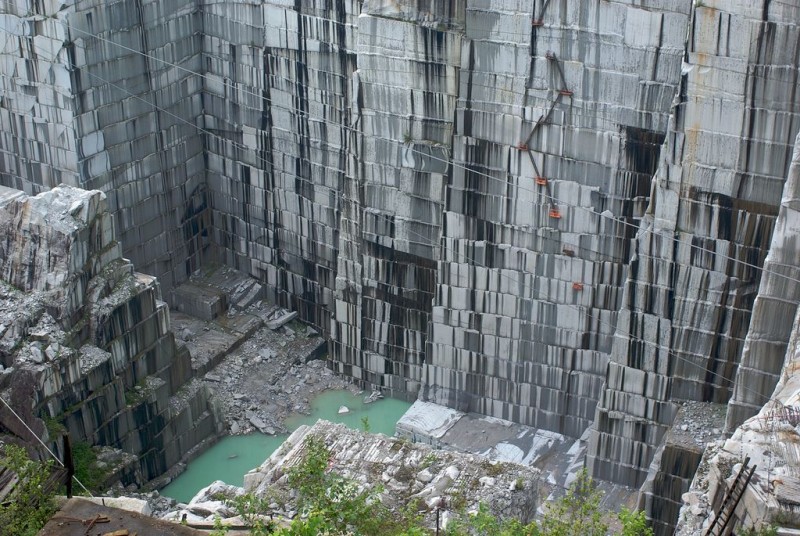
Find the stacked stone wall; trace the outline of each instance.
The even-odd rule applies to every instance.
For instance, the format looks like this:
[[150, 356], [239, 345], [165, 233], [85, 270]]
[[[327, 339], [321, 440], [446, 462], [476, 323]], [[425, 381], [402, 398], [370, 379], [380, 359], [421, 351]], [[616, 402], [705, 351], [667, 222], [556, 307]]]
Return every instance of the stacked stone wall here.
[[636, 223], [642, 216], [679, 77], [689, 2], [677, 2], [645, 9], [624, 3], [468, 3], [451, 179], [447, 187], [442, 254], [440, 258], [425, 385], [426, 399], [578, 437], [591, 424], [604, 381], [625, 270]]
[[356, 67], [353, 40], [358, 7], [355, 2], [311, 3], [290, 7], [271, 2], [203, 2], [202, 9], [204, 22], [205, 102], [204, 113], [209, 132], [207, 142], [215, 242], [219, 247], [217, 254], [229, 264], [262, 280], [271, 299], [298, 312], [302, 318], [329, 333], [339, 245], [339, 216], [343, 186], [349, 161], [351, 78]]
[[0, 189], [0, 229], [4, 238], [0, 251], [0, 323], [2, 331], [0, 385], [5, 400], [12, 400], [31, 425], [38, 428], [41, 419], [51, 424], [42, 436], [53, 441], [63, 431], [74, 441], [116, 448], [134, 455], [134, 469], [127, 472], [128, 483], [144, 484], [180, 462], [199, 443], [220, 434], [220, 425], [207, 391], [191, 379], [190, 357], [185, 347], [178, 347], [170, 328], [169, 313], [155, 278], [134, 272], [131, 264], [122, 258], [104, 193], [60, 186], [31, 198], [5, 188]]
[[[651, 201], [652, 216], [644, 221], [633, 252], [605, 386], [595, 420], [589, 465], [597, 477], [639, 486], [645, 475], [643, 460], [649, 460], [674, 418], [680, 399], [726, 403], [731, 395], [762, 274], [762, 267], [769, 248], [792, 152], [792, 142], [800, 127], [798, 93], [793, 90], [798, 74], [797, 52], [800, 40], [796, 6], [765, 1], [745, 5], [716, 2], [696, 6], [693, 13], [681, 86]], [[761, 392], [770, 392], [753, 380], [768, 375], [773, 383], [781, 364], [769, 363], [762, 372], [750, 370], [740, 377]], [[766, 320], [762, 311], [753, 327], [754, 332]], [[740, 388], [740, 405], [750, 397]], [[746, 360], [751, 370], [756, 357]]]
[[368, 4], [359, 20], [357, 45], [358, 61], [356, 107], [354, 111], [359, 131], [352, 151], [360, 164], [346, 186], [347, 207], [342, 212], [342, 250], [337, 287], [335, 326], [337, 338], [333, 356], [335, 369], [375, 387], [385, 388], [402, 396], [414, 397], [420, 387], [439, 256], [443, 205], [458, 88], [457, 81], [461, 61], [462, 35], [458, 28], [463, 18], [456, 9], [448, 15], [434, 10], [427, 12], [424, 22], [377, 3]]
[[158, 277], [166, 289], [183, 280], [198, 267], [209, 227], [205, 186], [204, 139], [195, 120], [202, 110], [202, 79], [190, 73], [201, 68], [199, 20], [195, 4], [177, 1], [107, 1], [5, 3], [0, 9], [4, 27], [12, 30], [4, 36], [3, 101], [0, 108], [4, 121], [0, 183], [34, 194], [62, 183], [106, 192], [125, 253], [140, 269]]

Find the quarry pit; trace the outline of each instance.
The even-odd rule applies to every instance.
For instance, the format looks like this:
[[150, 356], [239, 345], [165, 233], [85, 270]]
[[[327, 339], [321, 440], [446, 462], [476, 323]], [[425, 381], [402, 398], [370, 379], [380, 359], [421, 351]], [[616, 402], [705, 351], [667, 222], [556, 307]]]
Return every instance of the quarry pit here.
[[[0, 5], [0, 337], [0, 426], [5, 437], [62, 455], [65, 434], [100, 451], [110, 477], [124, 488], [157, 487], [225, 433], [280, 432], [285, 414], [305, 410], [313, 392], [340, 386], [415, 402], [404, 432], [423, 443], [467, 455], [509, 456], [553, 477], [555, 491], [578, 464], [605, 487], [609, 498], [624, 496], [647, 514], [657, 534], [702, 533], [724, 518], [734, 527], [798, 527], [797, 454], [800, 400], [797, 376], [800, 290], [800, 140], [800, 0], [733, 2], [718, 0], [440, 0], [302, 0], [293, 4], [275, 0], [17, 0]], [[548, 490], [527, 498], [525, 509], [552, 499]], [[750, 469], [753, 476], [741, 491], [732, 482]], [[538, 444], [555, 448], [553, 457], [537, 458]], [[495, 426], [500, 438], [493, 446], [482, 436]]]

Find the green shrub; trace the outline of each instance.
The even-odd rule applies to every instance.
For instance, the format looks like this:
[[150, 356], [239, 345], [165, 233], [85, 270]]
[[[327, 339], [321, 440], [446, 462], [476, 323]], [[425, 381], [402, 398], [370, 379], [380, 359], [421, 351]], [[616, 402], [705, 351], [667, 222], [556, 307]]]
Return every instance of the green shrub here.
[[44, 463], [30, 460], [25, 449], [14, 445], [7, 444], [2, 447], [0, 455], [0, 466], [15, 473], [20, 478], [7, 504], [0, 508], [0, 525], [3, 533], [15, 536], [24, 536], [35, 535], [47, 522], [56, 510], [54, 499], [54, 492], [46, 492], [43, 487], [51, 473], [53, 462], [49, 461]]
[[[399, 512], [391, 512], [380, 500], [381, 488], [363, 489], [354, 481], [329, 470], [330, 452], [320, 439], [310, 438], [305, 441], [305, 455], [299, 463], [288, 472], [288, 483], [295, 491], [300, 514], [288, 527], [278, 528], [262, 521], [269, 508], [269, 501], [247, 494], [229, 502], [251, 528], [254, 535], [276, 534], [280, 536], [315, 536], [319, 535], [418, 536], [428, 535], [433, 532], [424, 526], [422, 514], [429, 509], [421, 498], [414, 498]], [[503, 520], [494, 516], [485, 504], [480, 503], [477, 512], [464, 512], [468, 501], [463, 487], [452, 493], [448, 510], [461, 512], [450, 520], [443, 534], [453, 536], [606, 536], [608, 529], [605, 513], [599, 509], [602, 495], [584, 469], [569, 488], [565, 496], [546, 505], [544, 516], [540, 523], [532, 522], [526, 525], [515, 519]], [[631, 512], [623, 508], [618, 515], [623, 527], [620, 536], [652, 536], [653, 532], [647, 525], [643, 512]], [[491, 465], [493, 470], [502, 469], [502, 464]]]
[[106, 480], [108, 473], [97, 465], [97, 455], [94, 449], [86, 442], [78, 442], [71, 446], [75, 471], [75, 476], [89, 491], [96, 492], [100, 491]]

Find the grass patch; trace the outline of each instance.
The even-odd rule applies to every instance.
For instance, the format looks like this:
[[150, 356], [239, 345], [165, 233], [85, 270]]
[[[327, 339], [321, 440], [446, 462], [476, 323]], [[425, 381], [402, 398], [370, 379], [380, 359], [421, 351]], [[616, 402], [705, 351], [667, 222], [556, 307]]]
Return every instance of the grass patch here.
[[504, 464], [500, 463], [492, 463], [488, 461], [481, 462], [481, 468], [485, 471], [488, 476], [496, 477], [504, 473]]
[[93, 492], [100, 491], [103, 486], [108, 475], [107, 471], [98, 466], [97, 454], [93, 448], [86, 442], [77, 442], [72, 447], [72, 451], [75, 468], [75, 475], [82, 484], [89, 490]]

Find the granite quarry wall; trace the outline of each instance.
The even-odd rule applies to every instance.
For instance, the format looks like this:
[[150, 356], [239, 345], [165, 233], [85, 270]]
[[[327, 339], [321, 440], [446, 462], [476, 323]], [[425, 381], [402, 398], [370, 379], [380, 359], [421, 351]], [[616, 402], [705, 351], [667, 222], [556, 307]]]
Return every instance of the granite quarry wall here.
[[597, 477], [639, 486], [683, 399], [728, 404], [731, 429], [760, 408], [757, 392], [768, 395], [776, 382], [798, 298], [795, 284], [760, 275], [763, 264], [796, 278], [791, 257], [797, 250], [788, 231], [773, 232], [796, 133], [800, 2], [590, 1], [469, 0], [465, 2], [350, 1], [108, 2], [91, 1], [18, 2], [1, 6], [3, 28], [0, 175], [1, 183], [33, 193], [62, 182], [102, 189], [118, 224], [124, 254], [169, 289], [206, 260], [221, 260], [259, 279], [275, 302], [293, 309], [332, 339], [331, 367], [367, 385], [578, 437], [591, 427], [589, 465]]
[[190, 74], [201, 67], [201, 46], [196, 5], [179, 1], [124, 1], [102, 2], [4, 2], [0, 8], [2, 32], [2, 134], [0, 184], [35, 194], [62, 183], [89, 189], [98, 189], [106, 193], [125, 255], [142, 271], [157, 276], [167, 290], [198, 267], [201, 253], [209, 240], [204, 142], [197, 119], [202, 109], [202, 80]]
[[[759, 410], [732, 428], [732, 436], [708, 444], [688, 492], [684, 494], [676, 534], [688, 535], [706, 531], [715, 517], [721, 517], [724, 494], [747, 458], [754, 473], [737, 507], [723, 516], [732, 519], [733, 525], [756, 526], [771, 524], [777, 527], [796, 527], [800, 521], [797, 510], [798, 452], [800, 445], [800, 392], [797, 374], [800, 356], [800, 324], [790, 280], [765, 271], [753, 316], [759, 315], [758, 307], [772, 304], [761, 313], [767, 316], [775, 314], [788, 316], [788, 342], [779, 335], [787, 329], [783, 318], [773, 317], [773, 324], [753, 321], [745, 343], [745, 356], [758, 344], [762, 352], [772, 358], [760, 362], [752, 359], [750, 367], [741, 369], [738, 375], [748, 377], [748, 383], [737, 381], [734, 395], [729, 404], [735, 410], [727, 412], [729, 426], [733, 416], [750, 414], [738, 411], [745, 394], [752, 404], [760, 402]], [[782, 270], [796, 266], [791, 257], [798, 254], [790, 245], [792, 238], [797, 236], [800, 222], [797, 199], [800, 189], [800, 134], [794, 144], [792, 164], [785, 184], [772, 242], [766, 264], [775, 266], [775, 272], [794, 277]], [[764, 391], [766, 382], [758, 382], [751, 379], [760, 372], [765, 376], [774, 374], [777, 378], [773, 391]], [[763, 350], [769, 340], [778, 340], [783, 352]], [[784, 288], [784, 299], [780, 299], [775, 286]], [[764, 335], [756, 337], [753, 332]]]
[[646, 9], [622, 3], [553, 2], [543, 3], [477, 3], [468, 6], [457, 115], [459, 123], [453, 138], [453, 170], [447, 185], [447, 202], [426, 372], [425, 397], [430, 400], [578, 437], [591, 424], [604, 381], [635, 224], [642, 216], [680, 73], [689, 4], [676, 1]]
[[339, 252], [339, 211], [350, 165], [351, 78], [355, 69], [354, 30], [359, 10], [356, 2], [305, 2], [286, 8], [278, 3], [238, 1], [230, 2], [198, 2], [203, 24], [204, 96], [208, 173], [214, 242], [223, 261], [263, 281], [269, 297], [281, 305], [298, 311], [302, 318], [329, 333]]
[[[68, 432], [73, 442], [83, 441], [117, 450], [111, 469], [124, 484], [144, 484], [180, 462], [193, 447], [221, 433], [221, 423], [206, 391], [192, 376], [189, 352], [185, 346], [177, 346], [170, 328], [168, 308], [154, 277], [134, 272], [131, 263], [123, 258], [103, 192], [60, 186], [32, 197], [6, 187], [0, 187], [0, 311], [0, 390], [37, 434], [53, 441], [63, 432]], [[0, 416], [3, 427], [32, 442], [29, 431], [15, 429], [19, 424], [5, 406]]]
[[[798, 129], [800, 104], [796, 88], [798, 72], [798, 5], [762, 2], [743, 4], [715, 3], [694, 8], [679, 92], [650, 201], [650, 208], [637, 236], [628, 274], [606, 381], [595, 420], [590, 465], [597, 476], [638, 485], [645, 477], [642, 461], [650, 458], [678, 411], [676, 401], [691, 400], [725, 403], [731, 400], [728, 423], [735, 425], [756, 410], [749, 401], [772, 392], [780, 365], [780, 336], [785, 349], [789, 331], [783, 322], [773, 328], [782, 334], [772, 339], [776, 352], [746, 352], [745, 369], [739, 369], [746, 337], [760, 341], [764, 323], [773, 322], [763, 311], [750, 322], [754, 299], [769, 300], [774, 291], [768, 280], [759, 292], [764, 259], [768, 252]], [[791, 311], [791, 284], [781, 279], [781, 296]], [[749, 386], [731, 399], [734, 381]]]

